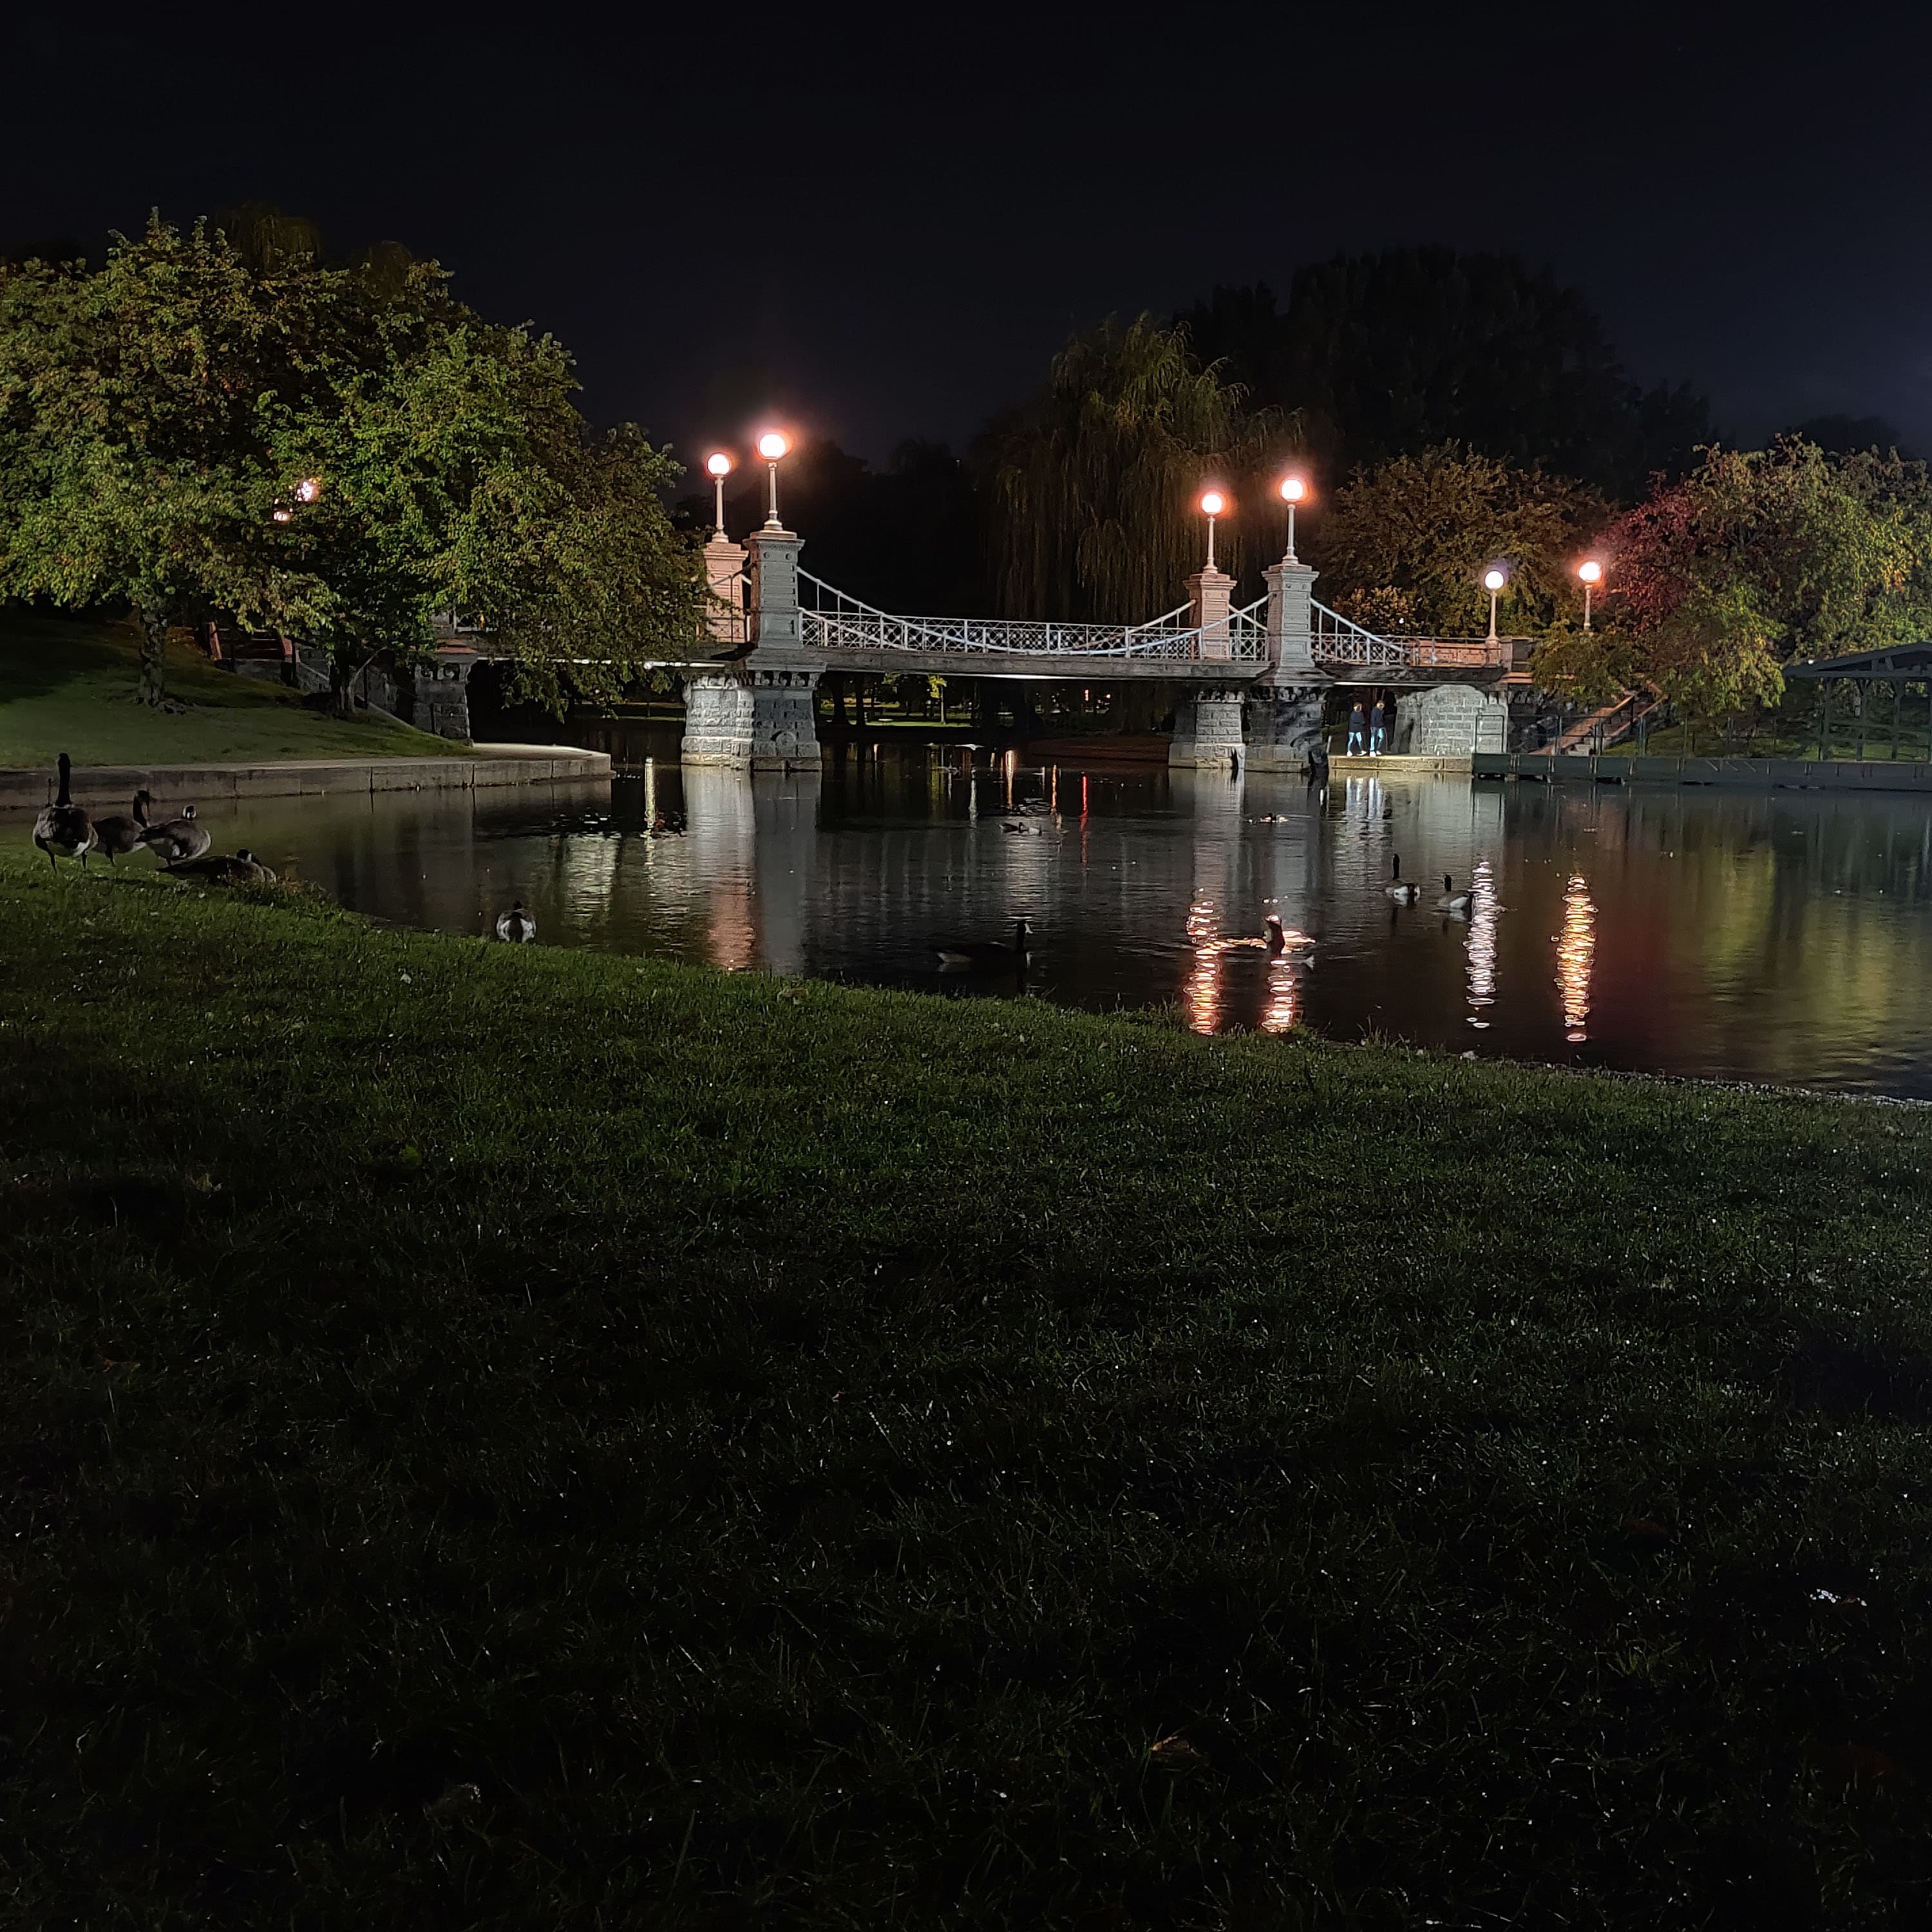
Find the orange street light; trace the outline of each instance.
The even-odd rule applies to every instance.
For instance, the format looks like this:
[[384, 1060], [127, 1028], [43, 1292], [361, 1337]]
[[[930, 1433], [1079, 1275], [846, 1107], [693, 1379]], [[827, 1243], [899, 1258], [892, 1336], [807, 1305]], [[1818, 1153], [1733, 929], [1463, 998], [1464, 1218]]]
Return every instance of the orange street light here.
[[1497, 616], [1498, 598], [1501, 590], [1506, 586], [1508, 579], [1507, 572], [1500, 567], [1492, 566], [1484, 574], [1481, 582], [1490, 595], [1491, 610], [1488, 641], [1494, 645], [1498, 641]]
[[778, 512], [777, 478], [777, 463], [788, 454], [791, 445], [785, 435], [773, 430], [761, 434], [756, 442], [759, 455], [767, 461], [770, 473], [769, 508], [766, 528], [774, 530], [782, 528]]
[[707, 457], [705, 469], [714, 481], [716, 536], [722, 539], [725, 535], [724, 518], [723, 491], [724, 479], [734, 467], [734, 459], [727, 452], [716, 452]]
[[1600, 562], [1593, 559], [1586, 560], [1577, 567], [1577, 574], [1583, 586], [1584, 605], [1583, 630], [1587, 634], [1592, 627], [1592, 598], [1593, 590], [1602, 580], [1604, 570]]
[[1208, 519], [1208, 534], [1206, 568], [1210, 572], [1215, 570], [1215, 530], [1216, 520], [1227, 509], [1227, 499], [1220, 490], [1210, 489], [1203, 493], [1198, 506]]
[[1295, 551], [1295, 515], [1297, 506], [1306, 497], [1307, 487], [1304, 478], [1292, 474], [1282, 480], [1279, 487], [1280, 494], [1287, 505], [1288, 520], [1287, 548], [1285, 561], [1293, 562], [1298, 561]]

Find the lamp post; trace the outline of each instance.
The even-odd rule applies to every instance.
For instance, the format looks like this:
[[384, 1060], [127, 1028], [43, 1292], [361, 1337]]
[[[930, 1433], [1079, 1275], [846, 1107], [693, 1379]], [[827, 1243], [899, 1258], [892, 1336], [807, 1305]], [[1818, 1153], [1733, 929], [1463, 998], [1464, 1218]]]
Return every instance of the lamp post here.
[[1491, 607], [1488, 642], [1492, 646], [1498, 645], [1498, 595], [1508, 580], [1506, 572], [1499, 567], [1492, 566], [1485, 574], [1482, 580], [1484, 587], [1490, 592]]
[[1583, 586], [1583, 631], [1586, 634], [1592, 630], [1592, 598], [1594, 589], [1602, 580], [1603, 566], [1600, 561], [1592, 559], [1582, 562], [1578, 567], [1576, 573]]
[[725, 536], [723, 495], [724, 479], [734, 467], [733, 458], [726, 452], [719, 452], [711, 454], [706, 459], [706, 469], [715, 483], [715, 534], [721, 538]]
[[758, 437], [757, 446], [759, 455], [767, 461], [770, 473], [770, 493], [768, 514], [765, 527], [769, 530], [782, 529], [778, 508], [777, 466], [779, 460], [788, 454], [790, 446], [787, 436], [776, 431], [766, 431]]
[[1216, 568], [1215, 549], [1215, 527], [1217, 518], [1227, 508], [1226, 498], [1220, 491], [1210, 489], [1204, 493], [1199, 500], [1198, 508], [1208, 519], [1207, 570], [1212, 572]]
[[1284, 561], [1291, 563], [1298, 562], [1295, 548], [1295, 519], [1297, 506], [1306, 496], [1306, 487], [1304, 479], [1298, 476], [1292, 476], [1282, 480], [1279, 487], [1280, 495], [1288, 506], [1288, 530], [1286, 551]]

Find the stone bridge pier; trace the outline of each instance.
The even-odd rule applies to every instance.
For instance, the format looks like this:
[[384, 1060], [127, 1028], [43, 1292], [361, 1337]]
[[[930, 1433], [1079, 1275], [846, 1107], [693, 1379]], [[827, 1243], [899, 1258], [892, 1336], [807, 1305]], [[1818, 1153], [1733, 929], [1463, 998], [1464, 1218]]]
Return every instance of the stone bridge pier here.
[[721, 530], [704, 548], [707, 578], [712, 598], [711, 632], [722, 647], [712, 667], [691, 670], [685, 679], [686, 725], [680, 758], [683, 764], [816, 773], [820, 770], [814, 695], [825, 666], [802, 649], [798, 579], [800, 537], [773, 522], [751, 536], [746, 547], [729, 542]]

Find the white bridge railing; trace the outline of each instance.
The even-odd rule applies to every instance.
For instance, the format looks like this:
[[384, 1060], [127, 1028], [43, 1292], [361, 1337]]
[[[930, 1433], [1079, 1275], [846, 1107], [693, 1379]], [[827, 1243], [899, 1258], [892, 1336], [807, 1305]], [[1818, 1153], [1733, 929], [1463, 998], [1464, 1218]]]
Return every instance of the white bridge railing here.
[[1498, 668], [1507, 670], [1514, 662], [1510, 639], [1448, 639], [1418, 638], [1388, 638], [1372, 632], [1318, 602], [1311, 599], [1310, 655], [1318, 665], [1405, 671], [1416, 669], [1475, 670]]
[[908, 616], [881, 612], [801, 570], [801, 642], [808, 650], [858, 650], [1017, 656], [1201, 662], [1263, 662], [1268, 657], [1263, 600], [1229, 614], [1225, 640], [1186, 624], [1191, 608], [1185, 604], [1143, 625], [1120, 626], [992, 619]]

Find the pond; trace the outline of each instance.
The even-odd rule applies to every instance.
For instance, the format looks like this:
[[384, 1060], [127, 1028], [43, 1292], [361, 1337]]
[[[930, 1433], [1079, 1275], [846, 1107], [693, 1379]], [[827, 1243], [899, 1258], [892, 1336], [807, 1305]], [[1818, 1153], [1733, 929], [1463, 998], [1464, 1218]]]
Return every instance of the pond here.
[[[829, 749], [822, 778], [744, 778], [649, 756], [610, 786], [256, 802], [203, 808], [220, 850], [244, 844], [382, 920], [478, 934], [517, 896], [533, 910], [543, 942], [928, 991], [1011, 996], [1015, 974], [944, 968], [944, 943], [1007, 941], [1022, 916], [1034, 931], [1026, 993], [1100, 1011], [1175, 1002], [1202, 1031], [1307, 1027], [1340, 1040], [1378, 1034], [1462, 1052], [1932, 1098], [1932, 819], [1921, 803], [1886, 796], [1353, 779], [1311, 792], [1298, 780], [919, 745]], [[1270, 912], [1309, 942], [1273, 955], [1258, 941]], [[662, 812], [686, 814], [682, 836], [648, 834]], [[1389, 896], [1396, 860], [1418, 902]], [[1446, 874], [1469, 904], [1439, 910]]]

